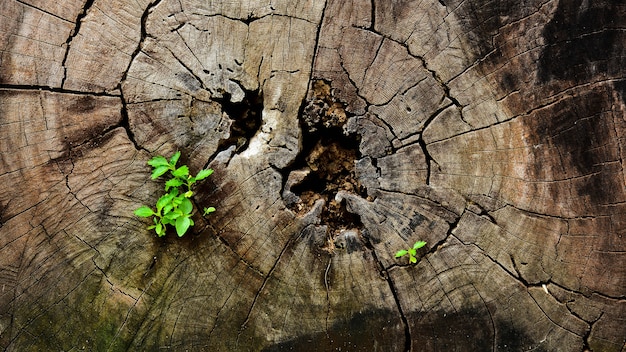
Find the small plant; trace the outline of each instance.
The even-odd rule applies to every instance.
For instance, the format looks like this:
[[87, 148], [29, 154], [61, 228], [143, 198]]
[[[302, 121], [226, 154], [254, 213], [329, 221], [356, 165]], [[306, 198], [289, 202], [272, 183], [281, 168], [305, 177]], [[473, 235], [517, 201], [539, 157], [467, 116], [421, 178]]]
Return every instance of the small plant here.
[[[213, 173], [213, 169], [203, 169], [195, 176], [190, 175], [189, 168], [185, 165], [178, 167], [176, 165], [181, 154], [178, 150], [169, 160], [162, 156], [156, 156], [147, 162], [154, 168], [150, 178], [155, 180], [169, 171], [172, 177], [165, 183], [165, 194], [158, 199], [156, 203], [156, 210], [144, 205], [134, 211], [135, 215], [141, 217], [153, 217], [154, 225], [149, 226], [148, 229], [154, 229], [159, 238], [166, 234], [166, 226], [170, 225], [175, 227], [178, 236], [182, 237], [190, 227], [194, 225], [191, 215], [193, 208], [193, 204], [190, 199], [193, 195], [192, 186], [198, 181], [205, 179]], [[215, 211], [214, 207], [204, 208], [204, 216]]]
[[417, 263], [416, 254], [417, 250], [423, 247], [428, 243], [424, 241], [417, 241], [413, 246], [413, 247], [407, 250], [401, 250], [397, 252], [396, 251], [395, 257], [398, 258], [402, 257], [408, 254], [409, 256], [409, 263]]

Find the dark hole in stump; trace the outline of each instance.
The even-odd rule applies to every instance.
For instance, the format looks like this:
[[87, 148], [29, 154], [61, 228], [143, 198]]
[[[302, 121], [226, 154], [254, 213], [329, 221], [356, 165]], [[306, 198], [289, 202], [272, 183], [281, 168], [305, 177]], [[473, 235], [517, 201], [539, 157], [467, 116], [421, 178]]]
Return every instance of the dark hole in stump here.
[[263, 100], [261, 95], [258, 90], [253, 91], [245, 91], [245, 98], [240, 102], [232, 102], [230, 94], [223, 93], [224, 98], [216, 99], [221, 105], [223, 110], [229, 117], [232, 121], [230, 129], [230, 137], [219, 142], [218, 152], [223, 151], [234, 145], [236, 146], [235, 151], [240, 153], [247, 148], [250, 140], [260, 128], [262, 120]]
[[355, 162], [360, 159], [358, 135], [345, 133], [343, 127], [347, 120], [348, 116], [345, 110], [345, 105], [336, 99], [328, 82], [321, 80], [313, 81], [312, 89], [309, 96], [301, 110], [300, 121], [303, 134], [303, 143], [301, 152], [286, 172], [287, 176], [291, 171], [302, 170], [308, 171], [307, 176], [299, 183], [291, 187], [291, 191], [299, 198], [296, 202], [289, 203], [288, 207], [301, 216], [310, 211], [316, 201], [323, 198], [325, 203], [320, 216], [320, 224], [328, 226], [328, 234], [330, 242], [343, 230], [362, 228], [362, 224], [358, 215], [348, 212], [345, 202], [339, 202], [334, 198], [339, 191], [345, 191], [367, 198], [366, 188], [360, 184], [355, 175]]

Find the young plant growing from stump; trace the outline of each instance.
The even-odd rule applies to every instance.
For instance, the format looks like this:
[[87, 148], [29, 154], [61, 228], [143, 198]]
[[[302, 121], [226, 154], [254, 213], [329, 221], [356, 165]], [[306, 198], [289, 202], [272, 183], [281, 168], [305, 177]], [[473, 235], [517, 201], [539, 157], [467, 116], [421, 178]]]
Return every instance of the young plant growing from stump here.
[[417, 241], [413, 246], [413, 247], [407, 250], [401, 250], [397, 252], [396, 253], [394, 257], [399, 258], [408, 254], [409, 256], [409, 263], [413, 264], [417, 263], [416, 253], [418, 249], [422, 248], [423, 247], [428, 243], [424, 241]]
[[[181, 155], [179, 150], [168, 160], [162, 156], [156, 156], [147, 162], [154, 168], [150, 178], [154, 180], [170, 171], [171, 178], [165, 184], [165, 194], [157, 200], [155, 209], [144, 205], [134, 211], [134, 215], [141, 217], [153, 217], [154, 225], [149, 226], [148, 229], [154, 229], [157, 235], [161, 237], [165, 235], [167, 225], [174, 226], [179, 237], [182, 237], [194, 223], [191, 218], [191, 214], [193, 210], [193, 204], [190, 199], [193, 195], [192, 186], [198, 181], [205, 179], [213, 173], [213, 169], [202, 169], [195, 177], [190, 174], [188, 166], [184, 165], [179, 167], [175, 167]], [[214, 207], [204, 208], [204, 216], [215, 211]]]

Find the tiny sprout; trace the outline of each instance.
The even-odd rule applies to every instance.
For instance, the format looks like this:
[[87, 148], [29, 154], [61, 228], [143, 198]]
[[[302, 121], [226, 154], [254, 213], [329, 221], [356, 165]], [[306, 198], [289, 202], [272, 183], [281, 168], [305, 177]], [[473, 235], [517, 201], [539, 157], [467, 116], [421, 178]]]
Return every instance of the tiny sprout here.
[[424, 241], [417, 241], [413, 246], [413, 247], [407, 250], [401, 250], [397, 252], [396, 253], [394, 257], [399, 258], [406, 255], [407, 253], [409, 256], [409, 263], [413, 264], [417, 263], [416, 253], [418, 249], [419, 249], [423, 247], [428, 243]]
[[204, 210], [204, 214], [205, 216], [208, 215], [213, 212], [217, 210], [213, 207], [205, 207]]

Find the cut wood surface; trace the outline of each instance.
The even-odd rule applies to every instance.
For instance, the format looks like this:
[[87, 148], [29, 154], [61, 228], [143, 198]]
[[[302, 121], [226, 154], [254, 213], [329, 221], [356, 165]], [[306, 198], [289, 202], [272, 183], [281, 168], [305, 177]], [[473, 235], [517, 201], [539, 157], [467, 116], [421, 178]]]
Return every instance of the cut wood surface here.
[[[95, 350], [264, 351], [626, 351], [626, 178], [622, 153], [626, 128], [626, 4], [609, 1], [490, 1], [462, 0], [402, 1], [281, 0], [217, 1], [169, 0], [92, 0], [78, 1], [0, 0], [0, 347], [6, 351]], [[164, 184], [150, 180], [149, 158], [178, 151], [193, 173], [207, 166], [216, 172], [197, 185], [193, 199], [197, 209], [212, 205], [218, 210], [205, 218], [197, 210], [191, 232], [179, 239], [173, 231], [161, 239], [148, 229], [149, 221], [132, 215], [137, 207], [156, 203]], [[426, 241], [414, 265], [394, 254], [420, 240]]]

